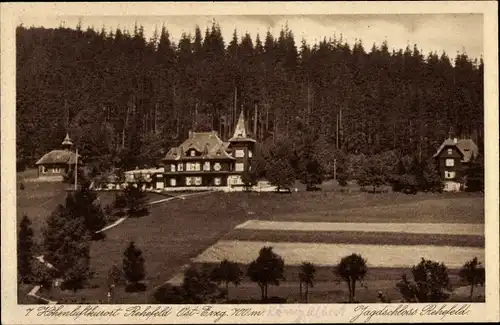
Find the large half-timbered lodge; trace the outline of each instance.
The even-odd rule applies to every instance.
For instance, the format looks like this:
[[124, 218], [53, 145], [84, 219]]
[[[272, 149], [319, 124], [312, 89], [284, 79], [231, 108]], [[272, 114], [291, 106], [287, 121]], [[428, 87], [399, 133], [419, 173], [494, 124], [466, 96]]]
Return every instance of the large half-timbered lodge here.
[[242, 111], [237, 122], [233, 136], [226, 142], [222, 141], [216, 131], [206, 132], [189, 132], [189, 136], [181, 145], [171, 148], [162, 160], [164, 168], [163, 176], [165, 188], [193, 188], [234, 187], [243, 186], [242, 175], [250, 170], [253, 152], [256, 141], [250, 137], [247, 131], [244, 115]]
[[242, 178], [244, 173], [250, 171], [252, 158], [256, 140], [251, 137], [247, 130], [245, 118], [242, 110], [237, 122], [233, 136], [227, 141], [223, 141], [216, 131], [206, 132], [189, 132], [189, 137], [178, 146], [171, 148], [161, 160], [162, 168], [138, 169], [125, 172], [124, 182], [115, 175], [108, 177], [106, 189], [119, 189], [128, 184], [138, 185], [146, 189], [170, 191], [222, 189], [235, 190], [242, 189], [245, 185]]

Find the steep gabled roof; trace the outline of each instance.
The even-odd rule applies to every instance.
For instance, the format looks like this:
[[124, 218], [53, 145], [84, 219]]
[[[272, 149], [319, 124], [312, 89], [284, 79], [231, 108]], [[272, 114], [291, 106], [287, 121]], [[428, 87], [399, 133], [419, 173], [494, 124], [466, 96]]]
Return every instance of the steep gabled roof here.
[[[204, 158], [213, 159], [219, 158], [226, 159], [235, 159], [227, 153], [227, 147], [223, 141], [218, 136], [217, 132], [213, 131], [211, 132], [194, 132], [190, 133], [190, 137], [183, 142], [180, 146], [172, 148], [169, 150], [163, 160], [177, 160], [190, 149], [194, 149], [201, 153]], [[184, 158], [190, 159], [189, 155]], [[199, 157], [195, 157], [193, 158], [199, 159]]]
[[457, 139], [457, 142], [453, 139], [446, 139], [441, 145], [433, 156], [434, 158], [438, 157], [444, 148], [449, 146], [452, 147], [456, 147], [463, 156], [463, 162], [468, 162], [474, 159], [478, 156], [479, 152], [478, 146], [474, 142], [472, 139]]

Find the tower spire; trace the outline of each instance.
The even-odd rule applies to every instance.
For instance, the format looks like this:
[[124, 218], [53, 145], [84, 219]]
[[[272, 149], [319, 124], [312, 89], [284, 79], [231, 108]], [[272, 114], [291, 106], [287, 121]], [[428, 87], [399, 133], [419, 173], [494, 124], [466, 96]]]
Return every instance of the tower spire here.
[[242, 108], [234, 131], [233, 138], [247, 138], [247, 137], [246, 121], [245, 120], [243, 106]]

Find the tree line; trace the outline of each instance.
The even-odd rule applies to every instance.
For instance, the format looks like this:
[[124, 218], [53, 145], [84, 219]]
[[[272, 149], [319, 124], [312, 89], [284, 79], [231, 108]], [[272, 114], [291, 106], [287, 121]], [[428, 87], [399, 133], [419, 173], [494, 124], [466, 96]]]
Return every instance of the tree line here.
[[[266, 246], [260, 249], [257, 258], [248, 265], [246, 274], [242, 271], [241, 266], [226, 259], [211, 267], [205, 265], [200, 268], [192, 265], [185, 271], [182, 284], [178, 286], [168, 285], [160, 287], [154, 294], [155, 301], [162, 304], [177, 303], [281, 303], [291, 301], [285, 297], [269, 297], [268, 292], [269, 286], [278, 286], [285, 280], [285, 261], [281, 256], [274, 252], [272, 247]], [[420, 262], [411, 268], [412, 279], [408, 279], [407, 275], [403, 274], [400, 281], [396, 282], [396, 287], [401, 295], [399, 301], [414, 303], [437, 302], [445, 302], [449, 300], [452, 290], [449, 275], [449, 270], [445, 264], [422, 258]], [[332, 269], [334, 276], [340, 281], [346, 283], [348, 290], [348, 295], [346, 303], [360, 303], [356, 298], [356, 285], [368, 288], [364, 282], [365, 278], [369, 271], [366, 258], [359, 254], [354, 253], [343, 257]], [[459, 278], [470, 286], [469, 299], [473, 302], [474, 289], [480, 286], [484, 286], [485, 278], [484, 266], [475, 258], [462, 265], [459, 274]], [[315, 286], [316, 266], [308, 262], [302, 262], [296, 279], [290, 280], [299, 282], [299, 302], [309, 303], [309, 290]], [[261, 300], [244, 300], [230, 299], [228, 288], [230, 283], [237, 287], [242, 281], [245, 275], [261, 289]], [[378, 290], [377, 297], [381, 303], [390, 303], [391, 299], [382, 292]], [[225, 284], [224, 290], [220, 288], [219, 284]]]
[[[58, 27], [54, 29], [18, 27], [16, 31], [17, 87], [17, 154], [20, 165], [31, 164], [48, 151], [58, 148], [68, 129], [86, 161], [99, 172], [113, 167], [132, 168], [141, 165], [155, 165], [171, 146], [177, 145], [187, 137], [189, 130], [217, 130], [223, 139], [231, 137], [240, 109], [244, 110], [252, 134], [267, 151], [271, 142], [287, 139], [309, 144], [304, 155], [320, 155], [321, 163], [331, 165], [333, 161], [360, 154], [367, 156], [393, 151], [400, 157], [408, 155], [420, 162], [426, 161], [449, 134], [459, 137], [471, 137], [483, 148], [483, 61], [460, 52], [452, 59], [445, 53], [422, 53], [417, 45], [391, 51], [388, 43], [368, 45], [359, 40], [349, 45], [341, 36], [329, 35], [319, 43], [311, 44], [297, 40], [292, 31], [285, 25], [277, 36], [268, 32], [264, 35], [241, 34], [235, 29], [231, 40], [224, 40], [219, 25], [215, 22], [204, 31], [196, 27], [194, 34], [182, 34], [177, 43], [173, 42], [166, 26], [156, 31], [150, 39], [146, 39], [143, 27], [136, 25], [132, 31], [123, 29], [107, 30], [82, 29], [81, 23], [75, 28]], [[303, 172], [315, 167], [306, 162], [301, 164]]]

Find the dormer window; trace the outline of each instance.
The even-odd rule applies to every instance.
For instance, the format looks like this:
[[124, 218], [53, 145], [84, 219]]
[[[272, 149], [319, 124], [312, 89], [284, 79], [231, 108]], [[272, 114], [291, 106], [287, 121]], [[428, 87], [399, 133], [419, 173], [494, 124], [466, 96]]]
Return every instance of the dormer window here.
[[190, 152], [190, 156], [193, 157], [195, 156], [195, 150], [191, 150]]

